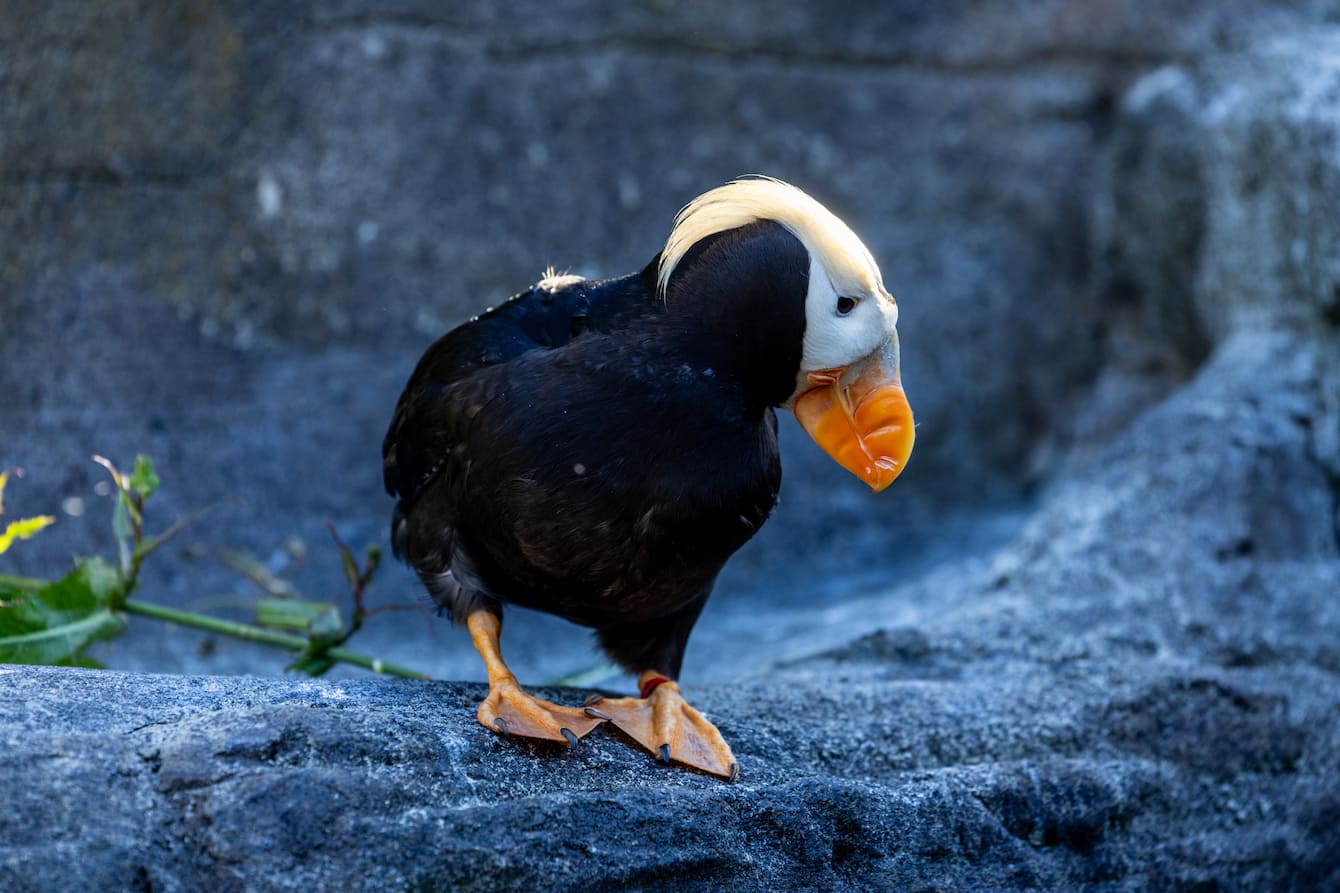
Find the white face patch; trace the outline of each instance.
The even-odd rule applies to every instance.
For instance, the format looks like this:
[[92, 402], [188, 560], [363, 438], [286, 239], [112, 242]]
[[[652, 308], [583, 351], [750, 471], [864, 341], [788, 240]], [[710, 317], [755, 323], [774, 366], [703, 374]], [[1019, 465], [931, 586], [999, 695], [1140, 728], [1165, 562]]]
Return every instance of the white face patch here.
[[[807, 372], [845, 367], [872, 354], [896, 335], [897, 305], [882, 289], [851, 288], [846, 293], [839, 293], [819, 260], [812, 256], [808, 291], [806, 299], [806, 319], [800, 375], [802, 382]], [[845, 314], [840, 312], [839, 301], [842, 297], [857, 301]]]

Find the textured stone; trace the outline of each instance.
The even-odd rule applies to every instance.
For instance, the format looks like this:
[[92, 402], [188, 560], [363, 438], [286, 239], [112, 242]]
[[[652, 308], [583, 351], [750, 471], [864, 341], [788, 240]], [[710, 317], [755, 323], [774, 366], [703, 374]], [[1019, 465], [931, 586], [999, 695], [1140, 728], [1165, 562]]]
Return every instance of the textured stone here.
[[[1340, 29], [1268, 40], [1249, 53], [1215, 59], [1191, 71], [1174, 67], [1161, 69], [1134, 86], [1123, 104], [1121, 133], [1114, 150], [1115, 205], [1108, 226], [1117, 267], [1111, 278], [1135, 288], [1157, 315], [1151, 324], [1172, 329], [1183, 354], [1198, 360], [1205, 344], [1239, 328], [1319, 324], [1334, 327], [1340, 320], [1340, 225], [1328, 199], [1340, 190], [1340, 165], [1335, 150], [1340, 141]], [[1192, 318], [1169, 317], [1178, 306], [1195, 312]]]
[[[1262, 39], [1248, 51], [1211, 56], [1195, 63], [1161, 67], [1135, 84], [1122, 100], [1100, 167], [1104, 184], [1094, 201], [1094, 283], [1104, 302], [1106, 364], [1094, 389], [1100, 396], [1071, 421], [1082, 437], [1109, 435], [1201, 363], [1213, 345], [1239, 331], [1310, 330], [1331, 338], [1340, 320], [1340, 243], [1334, 197], [1340, 194], [1340, 68], [1336, 67], [1340, 30], [1321, 28]], [[1340, 433], [1333, 420], [1336, 397], [1323, 391], [1332, 419], [1317, 435], [1323, 457], [1335, 456]], [[1330, 458], [1323, 459], [1332, 475], [1337, 471]]]
[[[279, 567], [285, 536], [301, 536], [313, 556], [292, 574], [305, 592], [336, 597], [340, 578], [320, 525], [329, 516], [355, 545], [385, 535], [375, 447], [391, 403], [423, 338], [556, 262], [588, 273], [621, 272], [647, 259], [679, 201], [739, 170], [765, 168], [813, 187], [867, 234], [903, 303], [907, 377], [921, 423], [917, 459], [895, 490], [872, 499], [786, 425], [784, 502], [763, 536], [730, 565], [689, 646], [685, 692], [720, 724], [744, 767], [737, 785], [663, 768], [603, 728], [572, 754], [500, 740], [473, 722], [478, 684], [140, 675], [29, 668], [0, 669], [0, 771], [11, 799], [0, 813], [0, 889], [1148, 889], [1325, 890], [1340, 884], [1340, 337], [1334, 320], [1337, 84], [1333, 3], [1057, 3], [851, 5], [846, 11], [712, 12], [702, 3], [627, 5], [589, 24], [571, 4], [455, 8], [425, 3], [139, 7], [7, 4], [0, 12], [0, 228], [0, 465], [26, 465], [6, 504], [24, 514], [81, 495], [89, 508], [5, 556], [19, 572], [47, 572], [69, 552], [108, 547], [90, 452], [154, 454], [167, 484], [154, 511], [162, 521], [226, 496], [188, 553], [155, 556], [141, 596], [190, 606], [241, 589], [212, 559], [216, 543], [243, 545]], [[97, 653], [118, 668], [237, 672], [279, 669], [280, 657], [135, 620], [132, 634]], [[378, 616], [355, 643], [454, 680], [480, 678], [464, 634]], [[524, 681], [535, 684], [593, 661], [584, 636], [555, 620], [511, 612], [503, 645]], [[401, 601], [414, 581], [390, 567], [376, 597]]]

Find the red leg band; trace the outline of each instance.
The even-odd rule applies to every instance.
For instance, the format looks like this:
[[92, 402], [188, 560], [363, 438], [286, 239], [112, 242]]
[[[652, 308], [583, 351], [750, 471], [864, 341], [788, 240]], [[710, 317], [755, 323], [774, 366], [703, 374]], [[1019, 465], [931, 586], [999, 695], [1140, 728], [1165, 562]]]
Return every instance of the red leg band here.
[[644, 699], [648, 698], [656, 688], [663, 683], [673, 681], [663, 676], [655, 676], [642, 685], [640, 692], [640, 697]]

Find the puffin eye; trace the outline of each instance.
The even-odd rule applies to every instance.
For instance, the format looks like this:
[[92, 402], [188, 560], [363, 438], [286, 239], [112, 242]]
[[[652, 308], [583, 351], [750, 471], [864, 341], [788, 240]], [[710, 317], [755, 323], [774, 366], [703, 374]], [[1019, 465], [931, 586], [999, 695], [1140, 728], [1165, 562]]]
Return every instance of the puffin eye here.
[[847, 316], [854, 308], [858, 304], [858, 300], [851, 297], [843, 296], [838, 298], [836, 305], [836, 311], [839, 316]]

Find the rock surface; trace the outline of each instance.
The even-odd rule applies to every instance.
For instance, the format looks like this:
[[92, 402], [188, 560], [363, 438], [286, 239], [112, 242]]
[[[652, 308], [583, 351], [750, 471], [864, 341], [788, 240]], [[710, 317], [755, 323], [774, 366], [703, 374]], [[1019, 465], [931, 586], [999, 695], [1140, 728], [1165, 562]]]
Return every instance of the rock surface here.
[[[384, 538], [386, 505], [376, 480], [376, 445], [393, 398], [427, 336], [565, 258], [581, 273], [619, 273], [645, 261], [684, 198], [743, 169], [763, 169], [812, 186], [866, 234], [903, 303], [907, 381], [921, 422], [917, 459], [893, 492], [872, 500], [787, 427], [783, 504], [764, 534], [731, 564], [689, 647], [685, 692], [719, 723], [743, 764], [736, 785], [661, 767], [603, 728], [570, 754], [507, 743], [474, 724], [480, 685], [0, 669], [0, 769], [10, 800], [0, 812], [0, 889], [868, 889], [1323, 890], [1340, 888], [1340, 163], [1340, 37], [1334, 3], [1188, 3], [1157, 13], [1128, 1], [858, 6], [839, 14], [729, 12], [708, 31], [705, 3], [629, 5], [582, 30], [567, 4], [441, 11], [437, 4], [349, 2], [312, 14], [261, 4], [142, 10], [132, 4], [9, 4], [0, 9], [0, 413], [0, 462], [29, 470], [6, 500], [24, 514], [76, 497], [85, 508], [16, 553], [15, 572], [46, 573], [63, 555], [107, 546], [89, 453], [153, 453], [167, 483], [156, 510], [163, 521], [226, 496], [193, 552], [241, 545], [277, 567], [285, 537], [305, 539], [314, 557], [294, 575], [308, 594], [337, 591], [337, 563], [318, 560], [325, 516], [354, 544]], [[117, 668], [223, 673], [278, 669], [282, 658], [140, 624], [99, 654]], [[480, 678], [464, 635], [378, 617], [359, 644], [447, 679]], [[584, 636], [551, 619], [510, 613], [504, 645], [523, 679], [538, 682], [593, 661]], [[149, 566], [144, 597], [186, 605], [242, 591], [230, 572], [183, 555]], [[413, 584], [392, 570], [379, 591], [390, 600]]]

